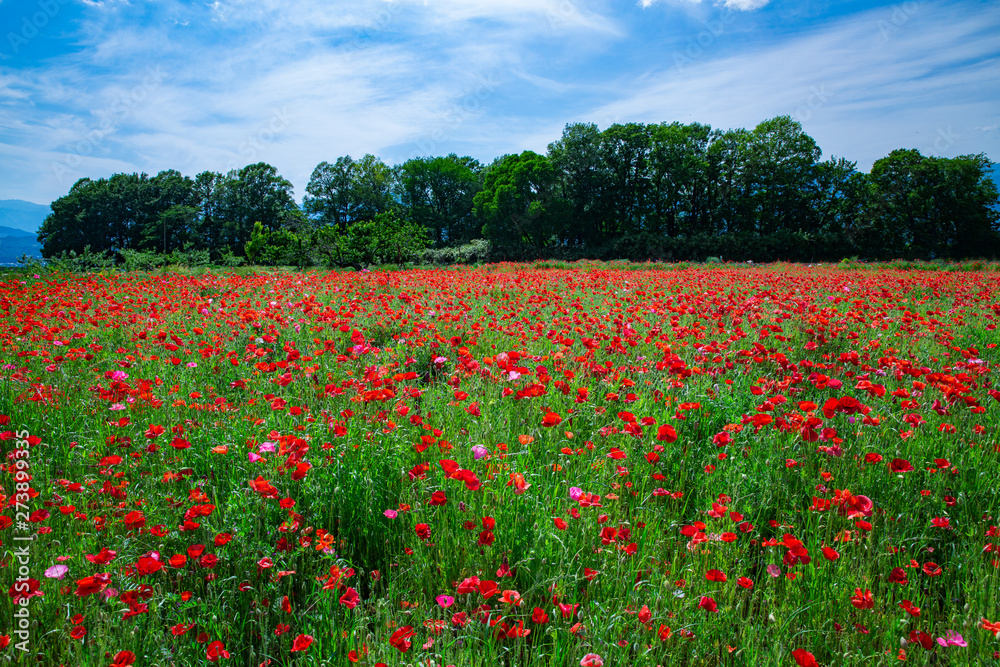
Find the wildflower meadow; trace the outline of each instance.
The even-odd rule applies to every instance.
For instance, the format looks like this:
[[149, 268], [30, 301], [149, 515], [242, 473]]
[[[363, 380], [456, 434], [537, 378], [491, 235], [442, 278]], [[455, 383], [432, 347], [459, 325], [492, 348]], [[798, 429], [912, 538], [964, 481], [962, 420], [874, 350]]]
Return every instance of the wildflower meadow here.
[[1000, 271], [923, 271], [860, 267], [596, 265], [499, 264], [448, 270], [335, 272], [233, 271], [65, 274], [9, 272], [0, 277], [0, 582], [0, 664], [95, 667], [328, 665], [454, 667], [738, 665], [1000, 665], [1000, 447], [999, 336]]

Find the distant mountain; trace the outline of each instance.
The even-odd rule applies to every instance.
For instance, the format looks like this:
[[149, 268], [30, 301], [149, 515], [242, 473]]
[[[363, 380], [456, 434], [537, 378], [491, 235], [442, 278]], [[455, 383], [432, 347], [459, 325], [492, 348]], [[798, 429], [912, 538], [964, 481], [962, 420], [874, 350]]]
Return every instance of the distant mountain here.
[[[33, 235], [27, 234], [16, 229], [20, 235], [0, 236], [0, 265], [15, 265], [19, 257], [26, 255], [41, 258], [41, 246]], [[0, 231], [8, 228], [0, 227]]]
[[0, 237], [19, 237], [32, 238], [37, 237], [35, 233], [13, 228], [12, 227], [0, 226]]
[[[991, 175], [993, 180], [996, 185], [998, 191], [1000, 191], [1000, 164], [994, 162], [992, 165], [993, 170]], [[994, 207], [995, 210], [1000, 211], [1000, 202]]]
[[[0, 227], [8, 227], [35, 235], [52, 209], [48, 206], [21, 200], [0, 200]], [[0, 236], [6, 235], [5, 231]]]

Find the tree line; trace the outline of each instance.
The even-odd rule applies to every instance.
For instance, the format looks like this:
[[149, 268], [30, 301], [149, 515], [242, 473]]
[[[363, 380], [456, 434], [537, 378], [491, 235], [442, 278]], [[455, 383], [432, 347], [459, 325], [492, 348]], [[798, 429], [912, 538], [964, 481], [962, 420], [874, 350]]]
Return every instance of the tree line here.
[[227, 254], [265, 263], [352, 265], [404, 261], [424, 247], [455, 248], [485, 238], [491, 259], [592, 258], [703, 260], [710, 255], [735, 260], [834, 260], [854, 255], [869, 259], [994, 257], [1000, 254], [1000, 212], [991, 163], [984, 154], [946, 158], [925, 156], [916, 150], [897, 150], [877, 161], [866, 174], [845, 158], [821, 159], [821, 149], [793, 118], [781, 115], [751, 129], [718, 130], [699, 123], [615, 124], [603, 130], [589, 123], [569, 124], [544, 155], [531, 151], [501, 156], [487, 166], [468, 156], [417, 157], [392, 167], [373, 155], [319, 163], [311, 175], [301, 207], [295, 203], [291, 183], [264, 162], [227, 173], [203, 172], [192, 179], [170, 169], [155, 175], [118, 173], [106, 179], [82, 179], [55, 202], [38, 235], [45, 258], [85, 248], [99, 252], [200, 250], [216, 259]]

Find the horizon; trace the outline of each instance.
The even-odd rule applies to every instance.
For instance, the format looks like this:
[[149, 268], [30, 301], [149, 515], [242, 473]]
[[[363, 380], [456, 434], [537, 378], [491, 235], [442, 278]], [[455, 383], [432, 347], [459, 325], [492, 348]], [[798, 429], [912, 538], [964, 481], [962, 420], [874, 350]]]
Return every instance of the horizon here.
[[293, 184], [297, 203], [317, 163], [372, 153], [391, 165], [424, 155], [466, 154], [486, 163], [503, 154], [546, 150], [569, 122], [595, 122], [602, 130], [615, 123], [701, 122], [718, 129], [750, 128], [771, 117], [790, 114], [829, 156], [847, 158], [864, 171], [893, 150], [912, 148], [941, 157], [984, 153], [994, 164], [1000, 156], [1000, 46], [993, 37], [1000, 28], [1000, 7], [980, 1], [878, 3], [814, 2], [804, 8], [789, 0], [731, 0], [715, 4], [690, 0], [646, 0], [625, 6], [572, 0], [477, 2], [348, 2], [331, 9], [311, 0], [222, 2], [192, 7], [172, 0], [155, 6], [134, 6], [123, 0], [0, 1], [0, 17], [13, 28], [0, 42], [0, 149], [3, 159], [1, 197], [45, 205], [65, 194], [78, 178], [178, 170], [186, 176], [268, 162]]

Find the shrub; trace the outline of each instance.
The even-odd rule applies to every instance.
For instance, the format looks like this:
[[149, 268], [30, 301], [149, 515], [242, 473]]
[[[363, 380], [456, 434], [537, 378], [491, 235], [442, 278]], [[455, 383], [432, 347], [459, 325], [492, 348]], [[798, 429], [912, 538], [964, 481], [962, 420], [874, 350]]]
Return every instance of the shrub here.
[[485, 239], [475, 239], [460, 246], [424, 250], [420, 257], [421, 261], [428, 264], [447, 265], [462, 264], [466, 265], [486, 262], [491, 252], [491, 244]]

